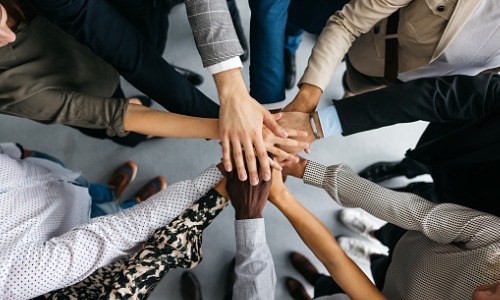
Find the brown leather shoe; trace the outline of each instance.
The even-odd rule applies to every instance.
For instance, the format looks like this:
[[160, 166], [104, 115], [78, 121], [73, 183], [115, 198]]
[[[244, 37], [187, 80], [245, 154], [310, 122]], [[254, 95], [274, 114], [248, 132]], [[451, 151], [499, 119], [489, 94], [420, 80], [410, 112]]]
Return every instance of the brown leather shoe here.
[[182, 274], [181, 279], [181, 296], [183, 300], [202, 300], [203, 298], [202, 296], [201, 285], [196, 277], [193, 272], [187, 271], [186, 271]]
[[289, 293], [294, 300], [310, 300], [312, 299], [309, 295], [304, 287], [299, 281], [295, 279], [290, 277], [286, 277], [286, 283], [287, 289]]
[[313, 285], [314, 285], [315, 280], [319, 272], [315, 266], [303, 255], [297, 252], [292, 252], [289, 257], [291, 262], [294, 267], [307, 281]]
[[157, 176], [151, 180], [146, 184], [138, 191], [134, 197], [138, 203], [144, 201], [155, 194], [162, 190], [164, 190], [167, 186], [166, 180], [165, 178], [161, 176]]
[[118, 199], [128, 184], [134, 180], [137, 172], [137, 165], [131, 161], [127, 161], [114, 170], [113, 174], [112, 174], [107, 183], [108, 186], [114, 191], [115, 199]]

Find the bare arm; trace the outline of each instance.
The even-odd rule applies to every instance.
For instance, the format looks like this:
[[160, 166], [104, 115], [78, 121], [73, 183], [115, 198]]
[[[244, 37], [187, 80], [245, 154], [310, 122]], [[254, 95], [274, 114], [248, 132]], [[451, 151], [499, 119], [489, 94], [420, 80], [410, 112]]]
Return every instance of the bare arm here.
[[386, 299], [381, 293], [363, 272], [345, 253], [339, 246], [335, 239], [324, 225], [312, 214], [291, 194], [283, 183], [281, 174], [278, 171], [273, 176], [273, 185], [269, 196], [270, 200], [286, 217], [290, 222], [306, 245], [311, 249], [316, 256], [325, 266], [332, 277], [351, 299]]

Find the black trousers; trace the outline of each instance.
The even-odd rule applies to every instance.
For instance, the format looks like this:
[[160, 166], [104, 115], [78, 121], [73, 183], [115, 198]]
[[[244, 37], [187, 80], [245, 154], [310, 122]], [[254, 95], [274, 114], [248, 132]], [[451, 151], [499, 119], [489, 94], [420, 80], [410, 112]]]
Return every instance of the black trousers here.
[[[218, 118], [219, 106], [190, 83], [166, 62], [162, 64], [149, 64], [142, 66], [140, 72], [149, 72], [148, 77], [155, 79], [154, 85], [150, 82], [147, 87], [135, 86], [143, 91], [150, 97], [170, 112], [199, 117]], [[165, 49], [169, 25], [168, 14], [174, 2], [166, 0], [146, 0], [142, 1], [130, 0], [103, 0], [108, 2], [141, 33], [147, 42], [157, 50], [156, 54], [161, 56]], [[110, 139], [122, 145], [133, 147], [145, 140], [146, 136], [130, 132], [126, 137], [108, 137], [105, 130], [96, 129], [76, 128], [81, 132], [91, 137], [102, 139]], [[120, 86], [112, 97], [125, 98]], [[144, 76], [142, 73], [136, 76]]]

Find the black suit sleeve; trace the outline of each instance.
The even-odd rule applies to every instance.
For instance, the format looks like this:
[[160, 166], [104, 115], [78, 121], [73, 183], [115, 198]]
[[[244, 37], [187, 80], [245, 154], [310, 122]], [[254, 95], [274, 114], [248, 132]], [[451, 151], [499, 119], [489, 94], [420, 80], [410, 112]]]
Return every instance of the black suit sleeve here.
[[218, 117], [218, 106], [193, 86], [167, 63], [151, 44], [147, 42], [138, 29], [123, 16], [106, 0], [30, 0], [43, 15], [84, 44], [88, 46], [99, 56], [115, 67], [122, 76], [135, 87], [156, 101], [168, 110], [177, 113], [201, 117]]
[[454, 76], [422, 79], [388, 87], [383, 89], [339, 100], [334, 102], [343, 130], [343, 135], [348, 135], [396, 124], [412, 122], [420, 120], [437, 123], [445, 123], [455, 121], [475, 121], [500, 112], [500, 75], [485, 74], [472, 77], [468, 76]]

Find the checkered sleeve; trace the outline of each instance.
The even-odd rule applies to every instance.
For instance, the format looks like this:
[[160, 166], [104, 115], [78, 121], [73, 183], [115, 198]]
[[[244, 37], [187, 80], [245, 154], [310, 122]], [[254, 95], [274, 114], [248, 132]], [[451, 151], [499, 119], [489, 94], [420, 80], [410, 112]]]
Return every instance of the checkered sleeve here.
[[195, 40], [204, 67], [209, 67], [213, 65], [241, 55], [243, 51], [236, 34], [228, 8], [226, 0], [186, 0], [185, 4], [188, 18]]

